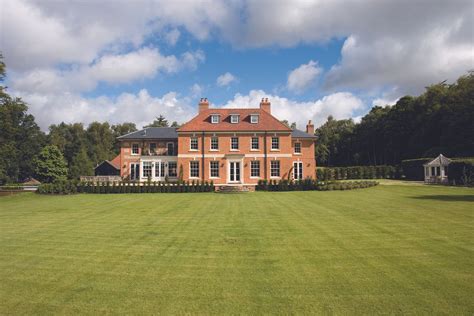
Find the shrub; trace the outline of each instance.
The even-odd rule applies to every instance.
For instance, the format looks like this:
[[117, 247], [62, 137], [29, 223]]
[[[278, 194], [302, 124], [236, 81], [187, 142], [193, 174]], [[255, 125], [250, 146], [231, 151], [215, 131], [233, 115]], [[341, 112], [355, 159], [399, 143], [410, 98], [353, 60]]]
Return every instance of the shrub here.
[[433, 159], [434, 158], [420, 158], [418, 159], [414, 159], [404, 160], [401, 162], [401, 166], [403, 174], [406, 179], [411, 180], [423, 181], [424, 179], [424, 170], [423, 165], [427, 163]]
[[448, 179], [451, 184], [456, 185], [474, 186], [474, 159], [467, 158], [469, 159], [456, 159], [451, 162], [448, 167]]
[[47, 183], [41, 184], [38, 188], [37, 193], [42, 194], [73, 194], [77, 193], [77, 188], [78, 184], [74, 181], [72, 180], [64, 180], [60, 179], [62, 180], [56, 180], [51, 183]]

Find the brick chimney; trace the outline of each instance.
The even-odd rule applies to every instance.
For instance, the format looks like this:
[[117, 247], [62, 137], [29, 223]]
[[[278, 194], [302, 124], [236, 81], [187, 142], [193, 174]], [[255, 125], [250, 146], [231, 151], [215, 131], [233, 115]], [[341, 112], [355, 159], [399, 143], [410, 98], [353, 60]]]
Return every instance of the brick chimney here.
[[201, 98], [199, 103], [198, 105], [199, 113], [203, 112], [204, 111], [209, 109], [209, 103], [207, 98]]
[[271, 104], [268, 98], [262, 98], [261, 102], [260, 103], [260, 109], [267, 112], [271, 114]]
[[314, 135], [314, 125], [313, 125], [311, 120], [309, 120], [307, 125], [306, 126], [306, 133], [311, 134], [309, 135]]

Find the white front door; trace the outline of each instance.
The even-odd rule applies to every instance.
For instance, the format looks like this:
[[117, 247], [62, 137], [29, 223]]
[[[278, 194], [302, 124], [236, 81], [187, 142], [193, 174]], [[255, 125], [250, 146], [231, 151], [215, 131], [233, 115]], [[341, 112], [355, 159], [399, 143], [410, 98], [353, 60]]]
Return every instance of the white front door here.
[[230, 162], [229, 163], [229, 182], [240, 182], [241, 180], [241, 163], [236, 161], [232, 161]]
[[130, 166], [130, 180], [134, 181], [135, 180], [139, 180], [140, 178], [139, 169], [140, 171], [140, 164], [138, 163], [131, 163]]
[[302, 180], [303, 178], [303, 165], [301, 161], [298, 161], [293, 163], [293, 169], [294, 179], [297, 180]]

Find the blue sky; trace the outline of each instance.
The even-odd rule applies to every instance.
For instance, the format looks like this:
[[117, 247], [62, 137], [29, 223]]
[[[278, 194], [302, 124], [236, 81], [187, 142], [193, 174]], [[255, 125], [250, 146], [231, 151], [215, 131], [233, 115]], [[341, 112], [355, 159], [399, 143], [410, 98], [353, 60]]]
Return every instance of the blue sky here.
[[51, 123], [106, 121], [113, 123], [132, 121], [140, 127], [161, 113], [171, 120], [183, 122], [194, 116], [199, 97], [207, 97], [215, 107], [257, 107], [261, 97], [268, 97], [272, 103], [272, 111], [278, 118], [296, 122], [300, 128], [310, 119], [320, 126], [330, 114], [339, 119], [352, 118], [357, 121], [375, 105], [391, 105], [402, 95], [422, 93], [425, 86], [444, 80], [452, 81], [474, 67], [473, 2], [460, 0], [455, 3], [444, 1], [332, 1], [316, 0], [300, 1], [150, 0], [107, 2], [82, 1], [4, 0], [0, 31], [1, 47], [7, 66], [9, 91], [27, 101], [31, 110], [44, 131]]

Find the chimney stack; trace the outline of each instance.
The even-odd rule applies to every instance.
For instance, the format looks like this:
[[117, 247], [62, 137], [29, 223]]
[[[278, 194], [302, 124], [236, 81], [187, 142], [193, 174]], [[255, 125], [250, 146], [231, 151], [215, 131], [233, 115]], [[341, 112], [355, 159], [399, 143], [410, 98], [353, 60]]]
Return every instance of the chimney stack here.
[[197, 109], [199, 109], [199, 113], [203, 112], [204, 111], [209, 109], [209, 103], [207, 98], [201, 98], [199, 104], [198, 103], [199, 108]]
[[271, 114], [271, 104], [268, 98], [262, 98], [261, 102], [260, 103], [260, 109], [267, 112]]
[[311, 134], [309, 135], [314, 135], [314, 125], [313, 125], [311, 120], [309, 120], [307, 125], [306, 126], [306, 133]]

